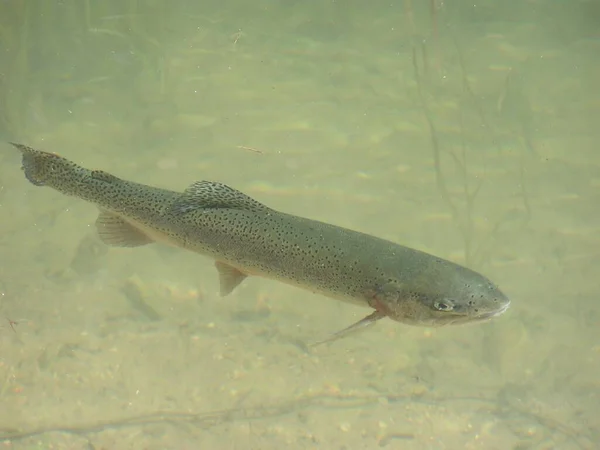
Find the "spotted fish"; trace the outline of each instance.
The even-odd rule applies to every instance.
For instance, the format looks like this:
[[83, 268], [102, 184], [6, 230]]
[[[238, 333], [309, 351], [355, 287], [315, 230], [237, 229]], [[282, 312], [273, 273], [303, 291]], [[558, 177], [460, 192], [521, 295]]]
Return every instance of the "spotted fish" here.
[[362, 320], [333, 336], [338, 337], [386, 317], [409, 325], [436, 326], [481, 321], [503, 313], [511, 303], [494, 283], [479, 273], [441, 258], [370, 235], [322, 222], [277, 211], [224, 184], [208, 181], [195, 182], [182, 192], [162, 189], [121, 179], [104, 171], [86, 169], [58, 155], [41, 151], [19, 144], [12, 144], [22, 152], [22, 165], [26, 178], [36, 186], [48, 186], [60, 192], [95, 204], [100, 210], [96, 225], [101, 241], [112, 246], [134, 247], [159, 242], [189, 250], [213, 258], [219, 275], [221, 296], [229, 295], [247, 276], [260, 276], [276, 280], [336, 299], [371, 308], [372, 312]]

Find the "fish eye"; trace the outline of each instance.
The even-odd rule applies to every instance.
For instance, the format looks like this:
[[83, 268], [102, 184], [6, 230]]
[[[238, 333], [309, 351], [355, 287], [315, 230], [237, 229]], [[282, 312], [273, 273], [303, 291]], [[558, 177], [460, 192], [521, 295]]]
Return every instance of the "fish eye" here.
[[453, 309], [453, 305], [447, 302], [440, 301], [436, 301], [434, 304], [434, 308], [438, 310], [439, 311], [450, 311]]

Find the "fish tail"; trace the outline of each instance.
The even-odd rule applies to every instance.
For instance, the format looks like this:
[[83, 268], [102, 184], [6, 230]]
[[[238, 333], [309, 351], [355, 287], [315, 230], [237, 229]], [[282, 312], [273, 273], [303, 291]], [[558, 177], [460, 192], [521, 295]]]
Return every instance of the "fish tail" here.
[[74, 164], [66, 159], [55, 154], [33, 149], [25, 145], [11, 142], [11, 144], [21, 151], [22, 155], [22, 169], [28, 181], [37, 186], [43, 186], [47, 184], [52, 185], [54, 180], [67, 172], [72, 171]]
[[48, 171], [52, 164], [52, 160], [60, 157], [52, 154], [36, 150], [25, 145], [11, 142], [11, 144], [21, 151], [22, 155], [22, 169], [27, 179], [33, 184], [37, 186], [41, 186], [45, 185]]

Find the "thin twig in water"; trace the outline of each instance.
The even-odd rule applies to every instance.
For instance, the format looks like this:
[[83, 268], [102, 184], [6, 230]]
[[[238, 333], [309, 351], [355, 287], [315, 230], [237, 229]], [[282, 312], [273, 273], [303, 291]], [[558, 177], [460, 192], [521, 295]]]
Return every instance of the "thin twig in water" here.
[[384, 404], [391, 408], [395, 405], [410, 404], [438, 405], [442, 408], [447, 408], [449, 404], [466, 402], [473, 403], [471, 409], [476, 408], [475, 404], [483, 405], [487, 413], [494, 417], [499, 417], [510, 412], [512, 418], [527, 423], [534, 421], [547, 430], [550, 435], [568, 439], [583, 450], [595, 448], [588, 433], [583, 429], [564, 424], [549, 417], [545, 417], [521, 407], [510, 404], [499, 404], [498, 399], [472, 396], [460, 397], [416, 397], [409, 394], [387, 393], [383, 392], [378, 394], [319, 394], [307, 395], [275, 404], [247, 408], [229, 409], [201, 413], [169, 411], [163, 411], [124, 418], [77, 425], [51, 425], [28, 429], [16, 429], [0, 428], [0, 441], [14, 441], [30, 438], [36, 438], [48, 433], [62, 433], [82, 436], [91, 439], [93, 434], [106, 431], [140, 427], [161, 424], [186, 426], [190, 425], [204, 430], [228, 423], [247, 422], [276, 418], [318, 408], [330, 410], [359, 410]]
[[236, 148], [246, 150], [255, 153], [260, 154], [264, 154], [265, 152], [259, 149], [253, 148], [254, 147], [242, 146], [240, 145]]
[[[476, 247], [474, 243], [474, 216], [475, 202], [483, 183], [481, 179], [474, 188], [470, 185], [467, 161], [468, 145], [465, 138], [466, 134], [464, 119], [463, 108], [460, 109], [459, 122], [461, 133], [461, 151], [459, 156], [452, 152], [447, 152], [463, 179], [462, 186], [462, 192], [465, 202], [464, 211], [461, 211], [450, 194], [442, 167], [442, 153], [436, 128], [423, 92], [423, 83], [418, 64], [416, 46], [413, 42], [413, 64], [419, 101], [429, 128], [432, 147], [437, 188], [443, 200], [450, 210], [452, 218], [458, 227], [464, 242], [464, 259], [466, 264], [470, 266], [483, 265], [486, 256], [491, 252], [493, 239], [507, 222], [514, 219], [514, 210], [508, 211], [497, 221], [492, 229]], [[458, 45], [455, 41], [462, 73], [463, 92], [478, 113], [481, 121], [481, 125], [488, 128], [486, 117], [469, 83], [463, 58]], [[521, 195], [528, 221], [531, 214], [531, 210], [525, 185], [524, 162], [521, 161], [520, 173], [521, 181], [520, 185]]]
[[418, 95], [424, 115], [429, 127], [434, 160], [434, 166], [436, 177], [436, 183], [441, 196], [450, 209], [454, 221], [459, 224], [462, 231], [461, 221], [459, 211], [449, 193], [441, 165], [441, 155], [438, 136], [430, 111], [424, 97], [422, 84], [418, 66], [417, 55], [417, 51], [415, 45], [412, 46], [412, 54], [413, 66]]
[[15, 325], [18, 325], [18, 322], [10, 319], [11, 318], [7, 318], [7, 321], [10, 327], [15, 334], [16, 332]]
[[471, 87], [470, 83], [468, 79], [466, 67], [463, 54], [456, 38], [454, 38], [454, 42], [458, 57], [459, 65], [461, 69], [461, 74], [463, 89], [464, 91], [471, 100], [472, 105], [476, 110], [479, 116], [481, 121], [481, 125], [486, 129], [490, 129], [484, 110], [478, 98], [473, 91]]

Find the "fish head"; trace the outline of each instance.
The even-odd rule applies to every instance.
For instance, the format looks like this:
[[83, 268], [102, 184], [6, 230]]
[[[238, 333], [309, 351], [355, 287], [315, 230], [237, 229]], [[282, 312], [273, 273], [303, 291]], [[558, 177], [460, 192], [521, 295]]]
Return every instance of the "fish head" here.
[[510, 305], [510, 301], [496, 285], [484, 276], [467, 268], [442, 260], [437, 260], [444, 264], [443, 270], [436, 271], [435, 276], [431, 277], [424, 277], [415, 283], [408, 283], [397, 280], [391, 280], [382, 287], [377, 289], [369, 303], [374, 308], [394, 320], [412, 325], [434, 327], [478, 322], [486, 320], [504, 313]]

